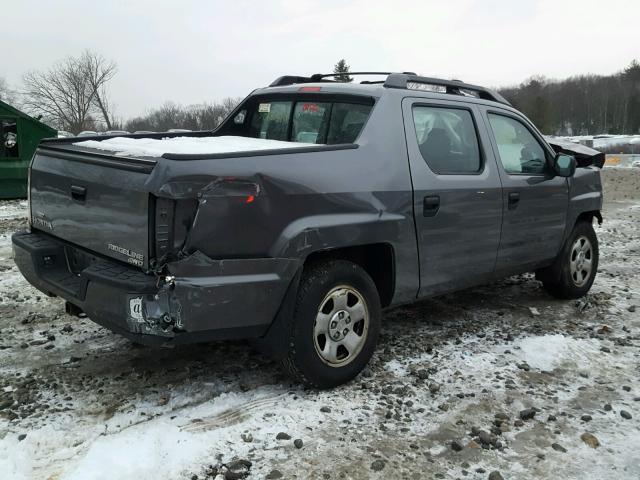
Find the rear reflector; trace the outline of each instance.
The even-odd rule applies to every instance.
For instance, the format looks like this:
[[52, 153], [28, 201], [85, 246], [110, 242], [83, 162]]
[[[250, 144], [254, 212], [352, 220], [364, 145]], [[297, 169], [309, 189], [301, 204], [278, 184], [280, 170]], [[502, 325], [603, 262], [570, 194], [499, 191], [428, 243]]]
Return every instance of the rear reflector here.
[[321, 87], [316, 87], [306, 86], [308, 87], [303, 87], [299, 88], [299, 92], [319, 92], [321, 91]]

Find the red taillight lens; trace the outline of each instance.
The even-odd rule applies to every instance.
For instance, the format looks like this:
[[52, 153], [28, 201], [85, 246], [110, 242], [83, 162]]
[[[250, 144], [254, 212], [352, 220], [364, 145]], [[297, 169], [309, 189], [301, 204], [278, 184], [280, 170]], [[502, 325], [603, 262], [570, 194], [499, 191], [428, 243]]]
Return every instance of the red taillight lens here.
[[299, 88], [299, 92], [319, 92], [321, 91], [321, 87], [317, 87], [307, 86], [308, 87], [303, 87]]

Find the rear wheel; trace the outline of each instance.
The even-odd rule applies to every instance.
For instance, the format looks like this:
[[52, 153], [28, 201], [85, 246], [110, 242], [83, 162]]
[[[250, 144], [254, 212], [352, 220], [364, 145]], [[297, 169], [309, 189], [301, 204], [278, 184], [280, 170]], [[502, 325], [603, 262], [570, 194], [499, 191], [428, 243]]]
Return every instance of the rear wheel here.
[[286, 370], [296, 379], [314, 388], [330, 388], [352, 380], [365, 366], [374, 352], [381, 324], [381, 308], [378, 293], [373, 281], [361, 267], [348, 261], [337, 260], [320, 263], [305, 270], [299, 288], [294, 315], [286, 326], [288, 335], [287, 354], [283, 362]]
[[578, 222], [565, 244], [561, 253], [552, 266], [542, 270], [538, 273], [538, 278], [542, 280], [544, 288], [551, 294], [557, 298], [572, 299], [584, 296], [590, 289], [594, 281], [598, 266], [599, 256], [598, 240], [592, 225], [586, 222]]

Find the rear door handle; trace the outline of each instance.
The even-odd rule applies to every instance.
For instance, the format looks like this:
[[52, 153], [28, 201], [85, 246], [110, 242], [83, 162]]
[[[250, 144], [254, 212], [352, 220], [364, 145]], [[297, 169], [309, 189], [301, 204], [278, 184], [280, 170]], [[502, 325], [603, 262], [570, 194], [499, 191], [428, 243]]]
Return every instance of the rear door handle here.
[[508, 208], [510, 209], [514, 209], [516, 208], [518, 203], [519, 203], [520, 196], [518, 192], [510, 192], [508, 195]]
[[439, 209], [440, 203], [440, 197], [436, 195], [432, 196], [425, 196], [423, 200], [423, 217], [431, 217], [436, 215]]
[[83, 201], [86, 199], [86, 187], [72, 185], [70, 191], [71, 189], [71, 195], [74, 200]]

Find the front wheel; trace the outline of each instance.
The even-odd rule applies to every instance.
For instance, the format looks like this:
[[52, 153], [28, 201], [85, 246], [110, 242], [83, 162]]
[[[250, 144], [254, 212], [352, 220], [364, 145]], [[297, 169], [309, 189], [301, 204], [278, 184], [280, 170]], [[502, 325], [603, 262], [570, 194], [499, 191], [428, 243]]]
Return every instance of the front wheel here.
[[381, 310], [379, 296], [374, 282], [362, 268], [352, 262], [337, 260], [317, 264], [304, 271], [299, 288], [294, 314], [286, 326], [287, 344], [287, 354], [283, 362], [285, 369], [296, 379], [309, 386], [316, 388], [330, 388], [350, 381], [365, 367], [374, 352], [380, 328]]
[[594, 281], [598, 267], [599, 255], [599, 248], [596, 234], [591, 223], [580, 222], [577, 223], [554, 264], [540, 271], [538, 277], [542, 280], [544, 288], [552, 295], [558, 298], [573, 299], [584, 296], [590, 289]]

